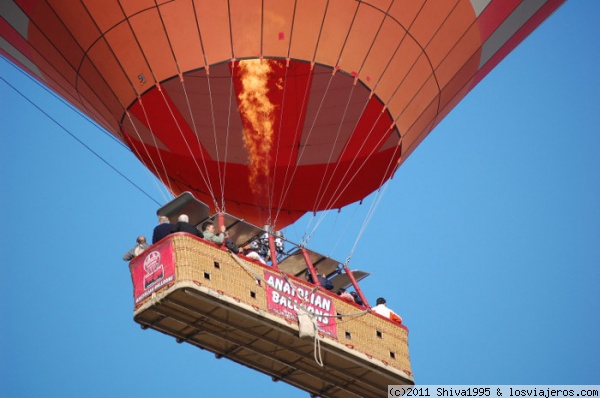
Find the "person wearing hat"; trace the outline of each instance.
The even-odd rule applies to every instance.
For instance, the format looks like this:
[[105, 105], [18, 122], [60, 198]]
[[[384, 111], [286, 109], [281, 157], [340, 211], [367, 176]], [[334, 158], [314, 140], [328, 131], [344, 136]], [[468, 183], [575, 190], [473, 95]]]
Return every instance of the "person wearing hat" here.
[[376, 300], [376, 306], [372, 308], [374, 312], [393, 321], [398, 323], [402, 323], [402, 318], [393, 311], [386, 306], [386, 302], [385, 298], [381, 297]]

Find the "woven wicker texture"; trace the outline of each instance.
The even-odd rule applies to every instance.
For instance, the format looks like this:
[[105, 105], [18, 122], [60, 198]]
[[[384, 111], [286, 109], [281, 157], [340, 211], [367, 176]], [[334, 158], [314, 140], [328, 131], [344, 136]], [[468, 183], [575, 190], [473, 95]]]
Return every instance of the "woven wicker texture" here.
[[[235, 258], [227, 251], [193, 237], [184, 235], [176, 235], [172, 237], [175, 256], [177, 281], [191, 281], [261, 310], [268, 311], [264, 275], [265, 270], [276, 273], [274, 268], [257, 263], [242, 256]], [[323, 335], [323, 343], [334, 341], [411, 375], [411, 371], [408, 347], [408, 333], [407, 329], [371, 313], [364, 312], [364, 308], [346, 302], [333, 294], [327, 293], [334, 300], [336, 312], [341, 316], [335, 319], [337, 326], [337, 339]], [[305, 281], [288, 276], [291, 285], [313, 287]]]

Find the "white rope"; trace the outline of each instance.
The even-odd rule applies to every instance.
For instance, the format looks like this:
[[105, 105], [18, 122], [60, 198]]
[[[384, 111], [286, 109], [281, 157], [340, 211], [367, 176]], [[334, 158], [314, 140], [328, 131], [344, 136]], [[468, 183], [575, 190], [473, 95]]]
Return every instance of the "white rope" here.
[[[305, 145], [299, 152], [295, 160], [296, 165], [294, 166], [293, 171], [290, 178], [286, 188], [282, 191], [279, 208], [280, 208], [284, 201], [286, 199], [293, 184], [297, 169], [306, 149]], [[311, 125], [306, 136], [306, 141], [309, 141], [317, 121], [330, 88], [333, 80], [334, 74], [332, 73], [329, 80], [320, 102]], [[307, 84], [303, 101], [303, 109], [306, 104], [305, 100], [306, 101], [308, 97], [309, 87], [310, 85]], [[301, 120], [298, 121], [294, 137], [294, 143], [296, 140]], [[285, 177], [287, 178], [288, 173], [286, 169], [286, 173]], [[291, 156], [289, 161], [291, 162], [292, 158]], [[313, 70], [311, 67], [311, 74]], [[284, 182], [286, 181], [284, 178]]]
[[246, 265], [236, 254], [229, 250], [228, 251], [237, 264], [239, 265], [256, 279], [256, 280], [264, 282], [266, 285], [266, 282], [263, 277], [263, 276], [257, 273], [251, 268]]
[[[333, 195], [330, 198], [329, 202], [327, 203], [325, 208], [329, 208], [334, 201], [333, 198], [335, 197], [336, 201], [343, 193], [348, 187], [350, 183], [354, 178], [353, 176], [350, 180], [337, 196]], [[331, 184], [333, 176], [335, 172], [339, 166], [339, 162], [333, 171], [331, 175], [330, 181], [327, 183], [326, 187], [323, 191], [323, 192], [327, 191], [327, 190]], [[403, 40], [401, 40], [398, 44], [397, 48], [393, 55], [390, 59], [386, 67], [386, 71], [387, 69], [391, 63], [392, 60], [401, 45]], [[320, 200], [319, 201], [315, 206], [313, 209], [313, 213], [317, 211], [316, 210], [318, 207], [319, 209], [320, 201], [322, 198], [321, 196], [317, 195], [316, 199]], [[347, 173], [339, 180], [339, 184], [335, 192], [339, 191], [341, 187], [341, 183], [344, 179], [346, 177]], [[381, 114], [374, 122], [372, 127], [371, 128], [371, 133], [379, 120], [381, 116]], [[365, 160], [357, 172], [363, 167], [365, 163], [370, 157], [372, 153], [371, 153]], [[381, 26], [383, 26], [384, 21], [383, 19], [380, 25], [380, 29], [378, 31], [378, 35], [381, 28]], [[378, 85], [381, 80], [380, 80], [375, 83], [374, 89]], [[370, 101], [366, 101], [365, 106], [363, 109], [363, 112], [366, 107]], [[340, 156], [341, 158], [347, 148], [346, 146]], [[386, 16], [389, 11], [391, 7], [391, 3], [386, 12]], [[315, 227], [315, 230], [319, 223], [324, 219], [324, 215], [321, 220], [321, 221], [319, 221]], [[364, 65], [364, 61], [363, 64], [359, 70], [359, 74], [363, 67]], [[381, 138], [377, 146], [375, 147], [378, 147], [381, 141]], [[364, 141], [363, 140], [363, 144], [360, 149], [362, 149], [364, 145]], [[383, 175], [385, 176], [387, 174], [387, 170]], [[354, 158], [351, 164], [351, 165], [354, 164]], [[321, 186], [318, 191], [321, 192]], [[388, 166], [388, 171], [389, 169], [389, 164]], [[356, 245], [357, 241], [356, 243], [355, 241], [355, 247]], [[366, 62], [366, 58], [365, 56], [365, 60]], [[383, 76], [383, 72], [381, 76]], [[337, 141], [337, 137], [336, 135], [336, 139]], [[392, 159], [394, 158], [392, 155]]]
[[[194, 158], [194, 162], [196, 165], [200, 176], [204, 182], [214, 202], [216, 201], [215, 197], [214, 192], [210, 178], [208, 178], [209, 174], [207, 166], [206, 161], [200, 140], [197, 127], [189, 98], [185, 84], [185, 82], [182, 75], [180, 80], [185, 97], [192, 124], [193, 131], [196, 138], [201, 159], [204, 170], [204, 174]], [[208, 77], [208, 69], [207, 71], [207, 79]]]
[[[331, 247], [330, 254], [329, 252], [330, 257], [333, 256], [334, 251], [345, 237], [347, 231], [354, 231], [356, 228], [351, 228], [351, 224], [354, 225], [354, 221], [358, 218], [355, 217], [358, 211], [359, 206], [354, 206], [353, 212], [352, 216], [348, 217], [345, 225], [339, 229], [342, 233], [337, 234], [337, 238], [335, 242]], [[341, 213], [341, 209], [340, 211], [337, 213]]]
[[[228, 114], [226, 132], [224, 161], [222, 181], [220, 181], [221, 189], [221, 211], [226, 213], [225, 192], [225, 187], [227, 171], [227, 164], [229, 141], [230, 128], [231, 124], [232, 110], [232, 104], [234, 103], [232, 100], [234, 92], [233, 75], [235, 65], [233, 61], [232, 61], [230, 73], [229, 99], [228, 106]], [[222, 176], [219, 174], [220, 178]]]
[[382, 198], [387, 189], [388, 185], [389, 184], [385, 183], [382, 189], [378, 190], [366, 216], [364, 220], [360, 230], [352, 247], [346, 261], [347, 265], [355, 250], [367, 227], [375, 213], [375, 211], [379, 206]]
[[[386, 170], [382, 175], [382, 179], [380, 183], [381, 187], [377, 191], [368, 211], [364, 219], [359, 232], [356, 237], [353, 245], [346, 260], [346, 264], [348, 264], [362, 236], [380, 204], [383, 197], [387, 189], [388, 184], [384, 180], [388, 172], [392, 162], [387, 166]], [[307, 243], [313, 236], [321, 222], [323, 222], [328, 214], [332, 210], [322, 211], [317, 222], [308, 236], [303, 238], [303, 244]], [[331, 247], [331, 253], [333, 253], [333, 249], [338, 245], [346, 231], [350, 229], [350, 224], [356, 217], [349, 217], [345, 227], [340, 230], [344, 231], [338, 235], [338, 239], [335, 245]], [[397, 146], [395, 150], [398, 150], [399, 146]], [[355, 207], [355, 212], [358, 210]], [[391, 157], [393, 159], [395, 155]]]
[[[163, 88], [159, 88], [159, 92], [160, 92], [164, 102], [167, 107], [172, 118], [182, 139], [185, 144], [191, 158], [196, 167], [196, 168], [200, 175], [202, 175], [202, 171], [197, 161], [189, 142], [186, 138], [180, 125], [162, 89]], [[214, 194], [211, 188], [209, 188], [213, 200], [216, 207], [216, 202]], [[202, 150], [199, 146], [199, 151], [202, 152]]]
[[[287, 88], [287, 83], [289, 68], [289, 64], [286, 62], [285, 74], [283, 79], [284, 83], [282, 93], [282, 99], [279, 121], [280, 119], [277, 137], [276, 150], [273, 171], [273, 175], [271, 187], [268, 198], [269, 210], [269, 215], [267, 223], [276, 226], [277, 219], [283, 203], [278, 203], [276, 214], [273, 216], [273, 204], [275, 195], [275, 191], [277, 172], [277, 166], [279, 158], [279, 151], [283, 125], [283, 118]], [[296, 138], [297, 130], [296, 128], [294, 139]], [[291, 155], [288, 164], [288, 168], [291, 161]]]
[[[364, 221], [360, 231], [357, 237], [346, 262], [347, 265], [354, 251], [368, 224], [372, 218], [376, 209], [379, 205], [381, 199], [387, 188], [387, 184], [382, 191], [381, 187], [384, 183], [384, 178], [388, 173], [391, 166], [396, 155], [396, 151], [400, 149], [400, 144], [398, 144], [391, 159], [392, 160], [388, 165], [380, 183], [380, 190], [376, 195], [376, 199], [372, 204], [367, 216]], [[326, 208], [330, 208], [331, 204], [338, 200], [350, 185], [358, 173], [364, 166], [368, 160], [373, 154], [375, 150], [381, 144], [383, 139], [389, 137], [389, 135], [382, 134], [377, 143], [366, 157], [353, 176], [348, 181], [344, 187], [341, 186], [341, 182], [345, 179], [351, 167], [348, 167], [346, 172], [342, 178], [340, 178], [338, 186], [335, 191], [337, 196], [333, 195], [326, 205]], [[403, 78], [398, 84], [392, 95], [390, 97], [384, 107], [385, 110], [389, 103], [394, 97], [396, 93], [405, 80]], [[403, 41], [403, 38], [398, 44], [396, 50], [392, 56], [381, 76], [383, 76]], [[381, 113], [374, 122], [368, 135], [370, 135], [384, 112]], [[400, 112], [398, 117], [392, 122], [395, 124], [401, 116], [403, 112]], [[415, 96], [416, 96], [419, 91], [427, 82], [423, 82], [420, 88], [416, 91]], [[376, 82], [372, 91], [374, 91], [381, 81], [381, 80]], [[362, 150], [366, 141], [363, 141], [358, 151]], [[404, 109], [410, 105], [414, 96], [411, 100], [407, 102]], [[409, 71], [416, 66], [416, 61], [415, 61]], [[352, 161], [350, 166], [352, 166], [356, 160], [355, 157]], [[342, 153], [347, 149], [346, 146]]]
[[[280, 271], [280, 275], [283, 277], [293, 290], [296, 297], [300, 298], [301, 302], [297, 305], [297, 317], [298, 317], [300, 337], [302, 337], [302, 331], [301, 318], [310, 320], [314, 333], [312, 333], [314, 344], [313, 349], [315, 362], [320, 366], [323, 367], [324, 365], [321, 348], [321, 338], [320, 333], [325, 333], [319, 326], [315, 314], [307, 310], [306, 304], [307, 300], [301, 295], [297, 291], [295, 284], [290, 281], [286, 274]], [[255, 280], [263, 282], [266, 290], [267, 281], [259, 274], [249, 267], [234, 253], [228, 250], [234, 261], [250, 274]], [[365, 310], [356, 313], [348, 314], [338, 314], [334, 315], [320, 314], [319, 317], [324, 317], [337, 318], [358, 316], [363, 315], [369, 311]], [[318, 289], [318, 286], [315, 287], [310, 294], [314, 294]], [[282, 292], [273, 286], [270, 287], [276, 290]]]
[[[337, 162], [328, 182], [323, 189], [323, 184], [326, 179], [327, 172], [329, 168], [340, 133], [348, 112], [351, 101], [353, 97], [356, 85], [353, 84], [350, 91], [342, 116], [337, 128], [335, 139], [330, 151], [325, 170], [323, 174], [319, 188], [315, 197], [315, 201], [313, 207], [313, 211], [319, 208], [319, 205], [325, 196], [325, 193], [330, 185], [332, 178], [339, 166]], [[354, 22], [360, 6], [360, 2], [358, 2], [350, 25], [346, 34], [346, 37], [338, 55], [335, 65], [339, 65], [348, 39], [349, 34], [353, 27]], [[340, 160], [345, 152], [346, 146], [338, 157]], [[355, 131], [357, 125], [360, 119], [358, 118], [352, 131]], [[363, 112], [369, 101], [368, 99], [363, 107]], [[336, 69], [334, 69], [332, 74], [336, 74]]]
[[[325, 182], [328, 170], [329, 170], [331, 161], [345, 120], [348, 112], [351, 101], [353, 97], [356, 85], [353, 85], [347, 99], [343, 114], [337, 129], [335, 138], [330, 150], [328, 159], [326, 163], [326, 167], [321, 179], [321, 182], [319, 188], [315, 197], [315, 201], [313, 205], [313, 211], [316, 211], [332, 181], [333, 176], [338, 168], [340, 163], [336, 163], [334, 167], [328, 182], [323, 186]], [[358, 117], [352, 130], [354, 132], [360, 120]], [[345, 146], [340, 155], [339, 153], [338, 159], [341, 159], [345, 152], [346, 146]], [[362, 115], [368, 103], [368, 99], [361, 112]]]
[[323, 367], [324, 365], [321, 352], [321, 348], [320, 343], [321, 339], [319, 333], [315, 333], [314, 346], [314, 355], [315, 361], [319, 366]]
[[[214, 105], [212, 93], [212, 89], [210, 75], [207, 69], [207, 82], [209, 94], [210, 101], [211, 115], [213, 130], [213, 138], [215, 147], [215, 151], [217, 159], [216, 160], [218, 165], [220, 163], [220, 159], [219, 155], [216, 125]], [[217, 213], [221, 213], [222, 209], [216, 203], [216, 198], [214, 197], [214, 193], [211, 193], [213, 197], [213, 201], [215, 201], [215, 209]], [[220, 167], [217, 167], [219, 179], [219, 182], [221, 186], [221, 193], [223, 190], [222, 185], [223, 185]]]
[[[155, 134], [153, 130], [147, 113], [143, 102], [141, 97], [138, 97], [138, 102], [141, 108], [149, 130], [151, 135], [154, 146], [156, 149], [159, 161], [166, 180], [165, 184], [168, 188], [171, 193], [173, 193], [173, 190], [170, 179], [168, 177], [168, 173], [164, 162], [161, 155], [160, 150], [157, 143]], [[126, 110], [126, 114], [137, 136], [139, 141], [144, 149], [157, 175], [161, 175], [156, 165], [154, 160], [150, 154], [146, 145], [141, 137], [141, 135], [136, 126], [129, 112]], [[138, 151], [138, 157], [141, 157]]]
[[[333, 176], [339, 167], [340, 163], [336, 163], [329, 179], [323, 188], [323, 186], [326, 179], [327, 172], [330, 166], [330, 162], [333, 156], [334, 149], [339, 137], [342, 128], [343, 122], [345, 120], [354, 92], [355, 88], [354, 84], [347, 99], [342, 119], [339, 124], [335, 139], [330, 152], [325, 171], [323, 174], [317, 195], [315, 197], [315, 202], [313, 206], [313, 214], [316, 214], [317, 210], [325, 197], [325, 194], [333, 182]], [[318, 227], [328, 214], [328, 211], [324, 211], [314, 226], [306, 242], [312, 238]], [[326, 204], [325, 208], [329, 208], [333, 202], [332, 196]], [[347, 145], [339, 155], [338, 158], [342, 158], [347, 149]], [[368, 98], [363, 107], [361, 113], [362, 114], [368, 105], [369, 101]], [[360, 120], [360, 118], [356, 121], [352, 131], [355, 130]], [[372, 130], [377, 122], [376, 120], [371, 130]]]
[[[289, 157], [284, 176], [281, 191], [274, 223], [275, 224], [290, 189], [291, 188], [298, 165], [303, 153], [304, 147], [302, 152], [296, 154], [295, 160], [293, 156]], [[301, 117], [303, 112], [300, 112], [294, 133], [293, 142], [297, 142], [298, 136], [300, 132], [300, 126], [303, 125]], [[310, 84], [306, 84], [301, 109], [305, 109], [308, 98]], [[286, 181], [288, 181], [288, 177], [291, 168], [293, 170], [286, 186]], [[310, 135], [314, 126], [314, 121], [313, 125], [309, 131], [308, 138]], [[313, 73], [314, 64], [311, 65], [311, 74]], [[331, 82], [331, 78], [327, 87], [327, 91]], [[318, 114], [322, 105], [322, 102], [317, 113]], [[292, 168], [292, 162], [296, 163]]]
[[[388, 138], [390, 136], [384, 133], [379, 139], [368, 154], [368, 155], [364, 157], [362, 162], [352, 176], [349, 175], [351, 169], [357, 161], [357, 157], [354, 157], [345, 171], [342, 177], [338, 180], [338, 184], [336, 188], [326, 204], [326, 208], [328, 208], [343, 195], [350, 186], [351, 183], [358, 175], [360, 171], [369, 160], [370, 158], [380, 146], [383, 140]], [[383, 113], [382, 111], [373, 123], [367, 136], [369, 136], [373, 131]], [[365, 145], [366, 140], [363, 141], [358, 149], [359, 154]], [[342, 157], [348, 147], [346, 145], [340, 157]], [[349, 177], [344, 187], [342, 183]], [[339, 164], [340, 163], [336, 164], [336, 170]], [[331, 180], [334, 178], [332, 173]]]
[[[376, 193], [374, 199], [364, 220], [360, 230], [351, 249], [346, 261], [346, 265], [348, 264], [362, 236], [366, 230], [367, 226], [370, 222], [380, 204], [383, 197], [387, 190], [391, 178], [384, 182], [385, 175], [387, 175], [392, 163], [389, 163], [385, 171], [382, 175], [382, 179], [380, 182], [380, 189]], [[398, 144], [395, 149], [392, 159], [395, 157], [397, 151], [401, 150], [401, 146], [402, 145]]]

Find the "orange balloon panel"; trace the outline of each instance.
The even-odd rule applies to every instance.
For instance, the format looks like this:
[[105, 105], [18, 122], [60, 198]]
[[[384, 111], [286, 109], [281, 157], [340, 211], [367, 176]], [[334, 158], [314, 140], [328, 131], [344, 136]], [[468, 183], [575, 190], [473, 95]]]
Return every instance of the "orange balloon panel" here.
[[119, 1], [115, 0], [4, 0], [0, 13], [0, 52], [76, 106], [129, 146], [135, 155], [175, 194], [188, 190], [204, 201], [254, 223], [285, 226], [309, 211], [338, 208], [363, 198], [383, 184], [440, 120], [505, 56], [565, 0], [530, 1], [512, 0], [399, 1], [385, 0], [228, 0]]

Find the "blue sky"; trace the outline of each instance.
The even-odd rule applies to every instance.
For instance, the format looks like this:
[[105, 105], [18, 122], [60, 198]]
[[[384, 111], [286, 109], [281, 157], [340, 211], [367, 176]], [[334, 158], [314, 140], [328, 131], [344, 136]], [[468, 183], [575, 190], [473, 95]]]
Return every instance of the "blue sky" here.
[[[405, 162], [388, 186], [375, 214], [353, 252], [350, 266], [373, 273], [361, 284], [370, 302], [383, 295], [410, 329], [409, 344], [415, 380], [421, 384], [600, 384], [600, 84], [597, 76], [600, 57], [600, 3], [594, 0], [579, 0], [566, 3], [514, 51], [467, 96]], [[307, 397], [305, 393], [270, 378], [150, 330], [142, 331], [133, 320], [132, 286], [126, 263], [120, 259], [140, 234], [150, 235], [156, 221], [155, 212], [166, 201], [154, 180], [130, 152], [54, 98], [4, 60], [0, 59], [0, 164], [2, 220], [0, 296], [0, 397], [63, 396], [67, 397], [198, 396]], [[344, 261], [354, 243], [361, 224], [356, 223], [372, 200], [328, 216], [308, 246]], [[100, 160], [16, 92], [14, 87], [159, 202], [152, 200]], [[289, 238], [303, 234], [305, 218], [287, 232]]]

